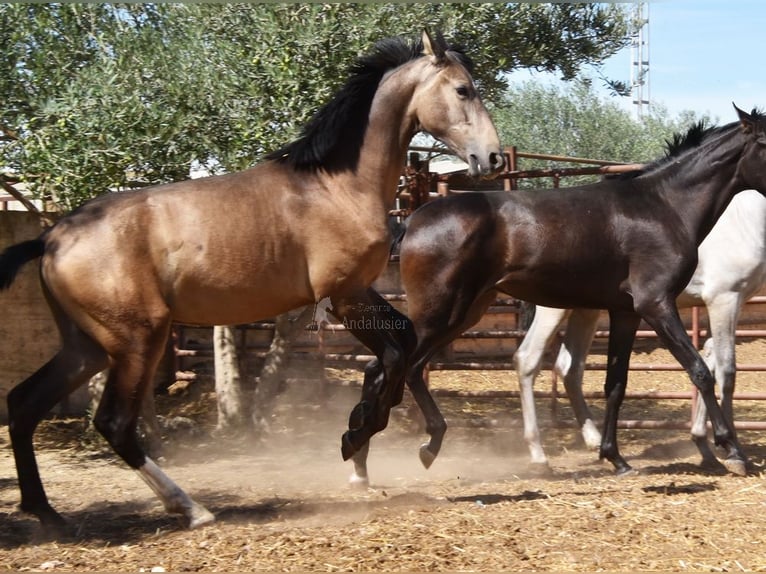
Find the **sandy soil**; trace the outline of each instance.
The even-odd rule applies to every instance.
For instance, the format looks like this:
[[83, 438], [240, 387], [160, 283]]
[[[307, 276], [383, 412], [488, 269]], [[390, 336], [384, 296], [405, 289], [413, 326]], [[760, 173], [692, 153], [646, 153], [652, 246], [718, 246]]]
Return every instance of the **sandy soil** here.
[[[620, 478], [583, 445], [569, 423], [570, 409], [560, 400], [554, 421], [547, 398], [537, 400], [551, 471], [544, 475], [528, 466], [517, 399], [440, 397], [438, 401], [451, 423], [443, 451], [430, 470], [421, 468], [416, 451], [425, 434], [406, 416], [408, 404], [397, 410], [388, 429], [374, 439], [370, 458], [371, 488], [357, 491], [346, 485], [351, 465], [341, 460], [339, 446], [349, 410], [358, 398], [358, 388], [295, 382], [280, 400], [268, 438], [214, 436], [211, 392], [201, 382], [189, 397], [159, 400], [160, 413], [193, 417], [196, 426], [168, 432], [168, 455], [163, 467], [194, 497], [217, 515], [214, 525], [190, 532], [165, 512], [139, 477], [113, 456], [82, 419], [54, 419], [43, 422], [37, 440], [41, 472], [52, 503], [68, 520], [76, 534], [69, 540], [46, 540], [34, 519], [17, 511], [18, 494], [6, 428], [0, 428], [0, 569], [35, 571], [370, 571], [496, 571], [511, 570], [766, 571], [763, 547], [766, 506], [766, 433], [741, 430], [739, 438], [750, 459], [749, 476], [737, 477], [698, 467], [698, 457], [684, 430], [620, 430], [622, 452], [640, 473]], [[432, 373], [434, 389], [485, 389], [516, 388], [513, 373]], [[688, 401], [646, 401], [633, 399], [626, 401], [622, 418], [689, 419]], [[634, 372], [629, 390], [688, 389], [683, 373]], [[766, 420], [766, 402], [741, 400], [735, 406], [739, 420]], [[739, 362], [761, 362], [766, 347], [759, 341], [739, 345]], [[759, 373], [739, 373], [739, 390], [759, 391]], [[604, 373], [589, 373], [585, 389], [600, 389]], [[633, 360], [668, 361], [661, 350]], [[602, 399], [591, 400], [598, 417], [603, 411]], [[348, 374], [332, 371], [330, 377], [347, 378]]]

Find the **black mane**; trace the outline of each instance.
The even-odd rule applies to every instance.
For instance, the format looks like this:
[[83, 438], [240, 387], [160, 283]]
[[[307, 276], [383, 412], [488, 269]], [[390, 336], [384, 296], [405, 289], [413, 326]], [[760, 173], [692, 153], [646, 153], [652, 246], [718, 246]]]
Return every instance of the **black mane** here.
[[685, 151], [699, 146], [705, 138], [716, 126], [708, 126], [706, 120], [703, 119], [696, 122], [689, 127], [686, 133], [677, 133], [673, 134], [672, 139], [665, 139], [666, 151], [665, 159], [676, 157]]
[[721, 127], [713, 125], [708, 125], [706, 120], [703, 119], [696, 122], [689, 127], [686, 132], [676, 133], [669, 139], [665, 140], [666, 148], [666, 152], [664, 156], [645, 165], [643, 168], [619, 174], [616, 179], [632, 179], [653, 171], [662, 166], [672, 161], [684, 153], [690, 150], [699, 147], [713, 132], [721, 132], [733, 124]]
[[[369, 111], [380, 81], [387, 72], [421, 56], [423, 48], [422, 41], [410, 43], [401, 38], [387, 38], [376, 43], [371, 54], [361, 57], [351, 68], [347, 82], [328, 103], [321, 107], [303, 129], [299, 138], [279, 149], [268, 154], [266, 159], [287, 163], [296, 170], [315, 171], [321, 168], [331, 173], [356, 168], [368, 122]], [[451, 54], [470, 70], [471, 62], [462, 52], [452, 49]]]
[[[698, 147], [713, 136], [736, 128], [740, 125], [739, 120], [722, 126], [710, 125], [703, 119], [692, 124], [685, 133], [675, 133], [670, 139], [666, 139], [666, 153], [663, 157], [648, 164], [642, 169], [625, 173], [624, 177], [628, 179], [645, 174], [663, 166], [689, 151]], [[750, 114], [754, 121], [760, 122], [766, 120], [766, 115], [757, 108], [753, 108]]]

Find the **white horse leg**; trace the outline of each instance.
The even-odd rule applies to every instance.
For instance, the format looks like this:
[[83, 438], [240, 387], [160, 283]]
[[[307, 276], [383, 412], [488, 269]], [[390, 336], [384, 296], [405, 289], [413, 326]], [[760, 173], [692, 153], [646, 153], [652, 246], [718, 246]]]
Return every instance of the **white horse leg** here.
[[[733, 397], [736, 375], [736, 327], [739, 317], [742, 303], [745, 299], [744, 294], [728, 292], [716, 296], [712, 301], [706, 301], [712, 338], [707, 340], [704, 346], [703, 357], [710, 370], [714, 374], [721, 397], [721, 406], [725, 419], [733, 425]], [[696, 410], [693, 416], [692, 437], [703, 458], [703, 463], [716, 459], [706, 441], [707, 432], [706, 425], [707, 413], [703, 401], [697, 401]]]
[[185, 515], [188, 528], [196, 528], [214, 522], [215, 516], [201, 505], [194, 501], [160, 469], [152, 459], [146, 457], [145, 463], [137, 469], [137, 472], [160, 499], [168, 512]]
[[556, 360], [554, 368], [564, 381], [564, 386], [582, 433], [585, 444], [590, 448], [598, 448], [601, 443], [601, 434], [593, 420], [593, 416], [583, 396], [582, 385], [586, 361], [597, 326], [598, 320], [600, 314], [599, 310], [583, 309], [575, 309], [569, 319], [563, 342]]
[[537, 305], [534, 318], [521, 344], [515, 353], [513, 359], [517, 372], [520, 388], [521, 404], [524, 428], [524, 437], [529, 449], [532, 464], [548, 465], [548, 461], [542, 447], [536, 413], [533, 389], [534, 381], [540, 369], [545, 350], [553, 339], [559, 326], [569, 312], [568, 310], [549, 308]]

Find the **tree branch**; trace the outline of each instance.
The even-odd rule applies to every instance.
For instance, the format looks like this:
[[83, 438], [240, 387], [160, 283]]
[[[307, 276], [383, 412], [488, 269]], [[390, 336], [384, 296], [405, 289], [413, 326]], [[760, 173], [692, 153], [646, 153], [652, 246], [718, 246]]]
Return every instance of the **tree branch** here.
[[1, 131], [5, 139], [12, 141], [18, 141], [19, 137], [17, 133], [13, 130], [6, 126], [0, 123], [0, 133]]

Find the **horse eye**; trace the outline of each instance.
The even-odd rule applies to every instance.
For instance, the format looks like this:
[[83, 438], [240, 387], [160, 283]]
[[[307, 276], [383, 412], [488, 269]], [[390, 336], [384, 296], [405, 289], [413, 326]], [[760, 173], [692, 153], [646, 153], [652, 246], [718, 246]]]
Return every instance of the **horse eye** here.
[[461, 85], [456, 88], [456, 91], [459, 97], [464, 98], [470, 97], [469, 96], [470, 92], [467, 86]]

